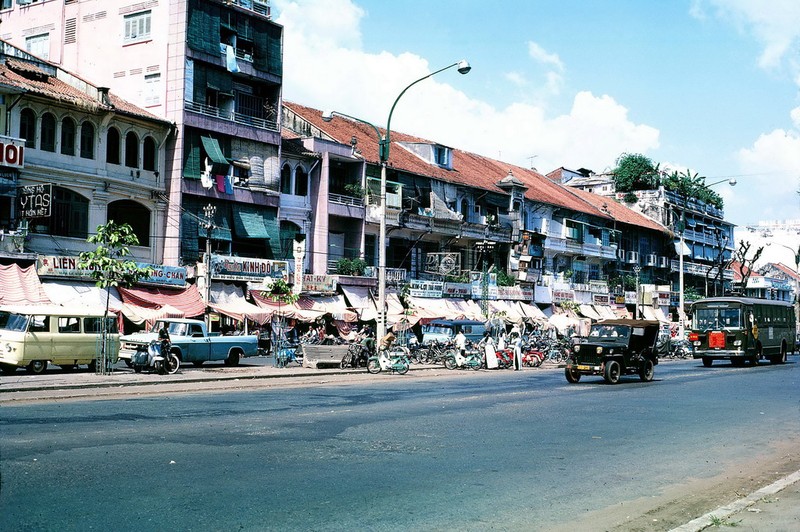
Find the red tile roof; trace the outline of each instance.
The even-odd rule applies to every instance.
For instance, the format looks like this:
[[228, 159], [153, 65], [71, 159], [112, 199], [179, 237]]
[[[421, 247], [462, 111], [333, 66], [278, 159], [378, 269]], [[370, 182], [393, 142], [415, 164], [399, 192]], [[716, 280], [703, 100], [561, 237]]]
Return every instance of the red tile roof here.
[[[511, 171], [514, 177], [528, 187], [525, 196], [529, 200], [596, 216], [663, 232], [667, 230], [659, 224], [609, 199], [563, 186], [536, 171], [454, 148], [452, 150], [452, 170], [428, 162], [401, 146], [398, 142], [431, 144], [431, 141], [392, 130], [389, 166], [409, 173], [432, 178], [449, 183], [465, 185], [504, 194], [508, 193], [496, 185]], [[358, 151], [370, 163], [379, 164], [379, 144], [374, 129], [363, 123], [336, 116], [329, 122], [324, 121], [320, 110], [285, 101], [284, 105], [337, 142], [349, 144], [351, 138], [356, 137]], [[604, 203], [608, 204], [607, 210], [601, 210]], [[383, 135], [384, 128], [378, 128]]]
[[[149, 112], [109, 92], [109, 104], [47, 72], [44, 65], [57, 70], [61, 70], [82, 84], [85, 83], [89, 88], [97, 89], [97, 87], [75, 75], [55, 65], [41, 61], [29, 61], [0, 53], [0, 85], [57, 101], [77, 106], [90, 111], [113, 111], [168, 124], [168, 121]], [[1, 41], [7, 47], [12, 47], [7, 43]]]

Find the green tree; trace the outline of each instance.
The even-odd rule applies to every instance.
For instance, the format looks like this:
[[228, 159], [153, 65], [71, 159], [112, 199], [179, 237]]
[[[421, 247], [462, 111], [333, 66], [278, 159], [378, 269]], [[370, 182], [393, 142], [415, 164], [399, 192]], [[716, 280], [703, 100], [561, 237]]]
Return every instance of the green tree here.
[[660, 187], [660, 175], [659, 164], [654, 164], [652, 160], [641, 154], [632, 154], [624, 153], [616, 160], [616, 166], [612, 171], [616, 191], [625, 193], [637, 190], [648, 190]]
[[[110, 220], [104, 225], [97, 226], [96, 233], [86, 240], [96, 246], [95, 250], [80, 253], [78, 265], [79, 269], [86, 269], [91, 271], [90, 275], [97, 286], [106, 290], [106, 298], [105, 313], [109, 313], [110, 293], [110, 287], [126, 287], [152, 275], [154, 269], [147, 267], [139, 267], [135, 261], [125, 258], [130, 255], [130, 246], [138, 245], [139, 241], [129, 224], [118, 224]], [[108, 319], [104, 319], [102, 331], [102, 342], [100, 355], [97, 361], [100, 373], [106, 374], [110, 371], [109, 366], [110, 360], [107, 353]]]

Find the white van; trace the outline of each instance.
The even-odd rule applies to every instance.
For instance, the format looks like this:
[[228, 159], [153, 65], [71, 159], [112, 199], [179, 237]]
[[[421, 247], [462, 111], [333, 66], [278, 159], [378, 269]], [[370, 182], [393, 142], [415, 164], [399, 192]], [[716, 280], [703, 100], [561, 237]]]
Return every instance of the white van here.
[[112, 364], [117, 362], [119, 350], [119, 336], [116, 317], [110, 313], [104, 316], [103, 310], [60, 307], [53, 305], [38, 305], [34, 306], [0, 306], [0, 369], [5, 374], [12, 374], [20, 367], [26, 367], [29, 373], [39, 374], [45, 371], [49, 362], [69, 371], [82, 364], [88, 365], [92, 370], [101, 351], [103, 323], [105, 319], [107, 330], [107, 355]]

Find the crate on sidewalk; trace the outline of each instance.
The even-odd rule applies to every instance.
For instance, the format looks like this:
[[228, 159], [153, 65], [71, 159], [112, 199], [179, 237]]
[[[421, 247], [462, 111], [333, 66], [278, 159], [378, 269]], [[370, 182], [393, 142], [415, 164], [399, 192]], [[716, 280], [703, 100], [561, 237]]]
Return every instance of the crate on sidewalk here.
[[304, 344], [300, 347], [303, 353], [303, 363], [305, 367], [313, 368], [330, 367], [338, 367], [343, 357], [348, 353], [349, 345], [314, 345]]

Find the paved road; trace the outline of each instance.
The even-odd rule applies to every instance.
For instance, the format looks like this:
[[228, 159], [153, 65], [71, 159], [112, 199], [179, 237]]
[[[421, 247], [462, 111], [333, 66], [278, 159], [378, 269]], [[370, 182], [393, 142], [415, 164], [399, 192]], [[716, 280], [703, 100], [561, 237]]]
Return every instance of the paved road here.
[[[248, 374], [303, 373], [308, 370], [253, 369], [186, 371], [160, 391], [213, 375], [238, 376], [239, 380], [220, 383], [237, 387], [260, 384], [260, 390], [135, 398], [124, 400], [18, 403], [25, 392], [40, 397], [69, 390], [119, 391], [115, 379], [141, 383], [125, 392], [146, 393], [168, 377], [120, 374], [110, 378], [88, 374], [2, 377], [0, 386], [3, 409], [0, 439], [0, 527], [85, 530], [89, 528], [140, 529], [375, 529], [576, 529], [590, 516], [605, 529], [669, 529], [737, 497], [716, 490], [717, 500], [704, 491], [706, 507], [687, 508], [687, 515], [646, 513], [700, 482], [712, 487], [716, 477], [731, 475], [758, 456], [764, 463], [781, 451], [769, 444], [794, 439], [799, 432], [798, 365], [753, 368], [701, 367], [692, 361], [658, 365], [656, 382], [647, 385], [634, 378], [617, 387], [586, 379], [576, 386], [567, 386], [560, 371], [486, 372], [414, 372], [415, 378], [381, 375], [346, 384], [338, 372], [315, 372], [308, 386], [275, 386], [280, 379], [254, 379]], [[165, 510], [168, 493], [178, 510], [173, 514]], [[93, 383], [113, 384], [99, 390]], [[737, 478], [737, 489], [748, 487]]]

